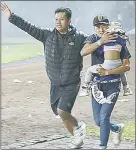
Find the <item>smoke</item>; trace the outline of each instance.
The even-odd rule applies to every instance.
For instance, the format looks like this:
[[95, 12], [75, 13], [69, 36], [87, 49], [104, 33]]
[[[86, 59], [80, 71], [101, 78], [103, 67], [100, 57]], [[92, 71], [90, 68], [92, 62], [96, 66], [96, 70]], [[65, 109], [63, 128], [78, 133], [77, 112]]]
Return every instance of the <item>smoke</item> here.
[[[121, 21], [126, 31], [130, 30], [134, 28], [135, 28], [135, 1], [7, 1], [6, 3], [12, 11], [13, 12], [18, 15], [22, 17], [23, 19], [27, 20], [36, 25], [45, 28], [53, 28], [54, 26], [54, 12], [58, 7], [62, 7], [62, 6], [71, 8], [72, 12], [72, 24], [77, 27], [78, 30], [82, 30], [84, 32], [88, 34], [92, 34], [93, 32], [93, 27], [92, 23], [95, 16], [100, 14], [104, 15], [108, 17], [110, 21]], [[24, 37], [28, 36], [22, 31], [13, 25], [9, 23], [7, 17], [2, 12], [1, 19], [1, 25], [2, 37], [17, 36]]]

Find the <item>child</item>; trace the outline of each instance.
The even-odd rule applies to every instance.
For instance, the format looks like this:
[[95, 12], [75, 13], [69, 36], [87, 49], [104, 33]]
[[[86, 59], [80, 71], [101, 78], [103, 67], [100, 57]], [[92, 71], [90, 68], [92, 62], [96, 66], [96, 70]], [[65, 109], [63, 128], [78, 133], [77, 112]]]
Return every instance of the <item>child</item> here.
[[[93, 73], [98, 73], [98, 71], [97, 71], [100, 66], [108, 70], [116, 68], [123, 64], [120, 58], [120, 53], [123, 45], [126, 45], [126, 41], [127, 39], [129, 43], [128, 37], [125, 35], [125, 31], [122, 28], [122, 27], [121, 23], [117, 22], [111, 22], [111, 24], [107, 30], [105, 31], [108, 32], [113, 32], [117, 34], [118, 35], [118, 39], [117, 37], [116, 42], [111, 42], [101, 46], [99, 49], [103, 49], [104, 53], [104, 62], [103, 64], [99, 64], [91, 66], [87, 69], [86, 76], [85, 74], [84, 84], [81, 88], [81, 92], [80, 92], [79, 96], [85, 96], [89, 95], [90, 89], [90, 87], [92, 88], [92, 93], [95, 99], [96, 97], [97, 101], [97, 102], [102, 103], [106, 102], [106, 100], [109, 103], [112, 103], [108, 101], [108, 98], [104, 98], [103, 93], [103, 92], [98, 89], [97, 84], [95, 84], [95, 82], [91, 82], [91, 75]], [[90, 82], [93, 84], [90, 86]], [[95, 95], [94, 93], [95, 91]], [[97, 97], [95, 96], [97, 95]], [[97, 91], [97, 94], [96, 93]]]

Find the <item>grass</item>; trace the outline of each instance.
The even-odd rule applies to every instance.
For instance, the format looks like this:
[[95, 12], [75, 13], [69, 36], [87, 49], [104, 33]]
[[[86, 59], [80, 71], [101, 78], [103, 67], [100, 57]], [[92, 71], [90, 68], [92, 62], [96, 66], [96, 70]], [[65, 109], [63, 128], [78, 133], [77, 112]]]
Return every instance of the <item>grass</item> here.
[[[135, 122], [126, 122], [125, 125], [124, 132], [123, 130], [122, 136], [123, 140], [135, 141]], [[99, 128], [96, 126], [88, 126], [88, 127], [87, 131], [89, 135], [98, 136], [98, 138], [100, 134], [99, 133]], [[111, 138], [111, 135], [110, 136]]]
[[2, 36], [1, 43], [39, 43], [39, 41], [28, 35], [27, 37], [5, 37], [7, 38], [3, 37]]
[[135, 139], [135, 123], [134, 122], [130, 122], [128, 123], [127, 123], [125, 128], [123, 134], [122, 134], [125, 140], [130, 140], [134, 141]]
[[[5, 43], [24, 43], [24, 44], [5, 46], [6, 45], [1, 46], [1, 61], [2, 63], [6, 63], [13, 62], [26, 59], [35, 57], [39, 55], [41, 54], [39, 53], [43, 53], [43, 47], [42, 43], [41, 43], [37, 40], [33, 39], [35, 38], [30, 37], [26, 38], [28, 37], [18, 37], [20, 38], [12, 37], [7, 37], [9, 38], [4, 38], [0, 39], [3, 40], [0, 42]], [[135, 46], [132, 44], [134, 44], [133, 40], [131, 40], [132, 46]]]
[[6, 63], [13, 62], [26, 59], [28, 58], [32, 58], [37, 56], [41, 54], [39, 53], [43, 53], [44, 49], [43, 45], [41, 44], [23, 44], [21, 45], [16, 45], [4, 46], [6, 45], [1, 46], [1, 59], [2, 63]]

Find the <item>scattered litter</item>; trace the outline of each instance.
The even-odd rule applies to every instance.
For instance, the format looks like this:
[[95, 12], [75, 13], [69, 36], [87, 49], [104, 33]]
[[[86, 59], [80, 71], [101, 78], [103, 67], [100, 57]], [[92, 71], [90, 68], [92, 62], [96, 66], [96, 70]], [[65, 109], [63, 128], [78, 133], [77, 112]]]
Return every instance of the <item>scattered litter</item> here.
[[44, 53], [38, 53], [36, 54], [44, 56]]
[[58, 115], [57, 114], [55, 118], [59, 119], [61, 117]]
[[28, 117], [32, 117], [30, 113], [28, 116]]
[[27, 99], [30, 99], [30, 97], [27, 97]]
[[17, 79], [13, 79], [15, 80], [12, 82], [17, 83], [23, 82]]
[[33, 81], [29, 80], [28, 82], [27, 80], [27, 83], [32, 84], [34, 84]]
[[117, 101], [123, 102], [126, 102], [130, 100], [128, 99], [121, 99]]

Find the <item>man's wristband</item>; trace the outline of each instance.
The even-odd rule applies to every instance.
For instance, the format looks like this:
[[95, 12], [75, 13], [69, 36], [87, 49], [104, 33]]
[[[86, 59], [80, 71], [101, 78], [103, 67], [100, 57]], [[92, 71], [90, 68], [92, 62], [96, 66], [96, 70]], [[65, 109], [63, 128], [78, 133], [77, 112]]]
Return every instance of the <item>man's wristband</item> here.
[[102, 45], [101, 40], [100, 38], [97, 42], [97, 43], [100, 47]]

